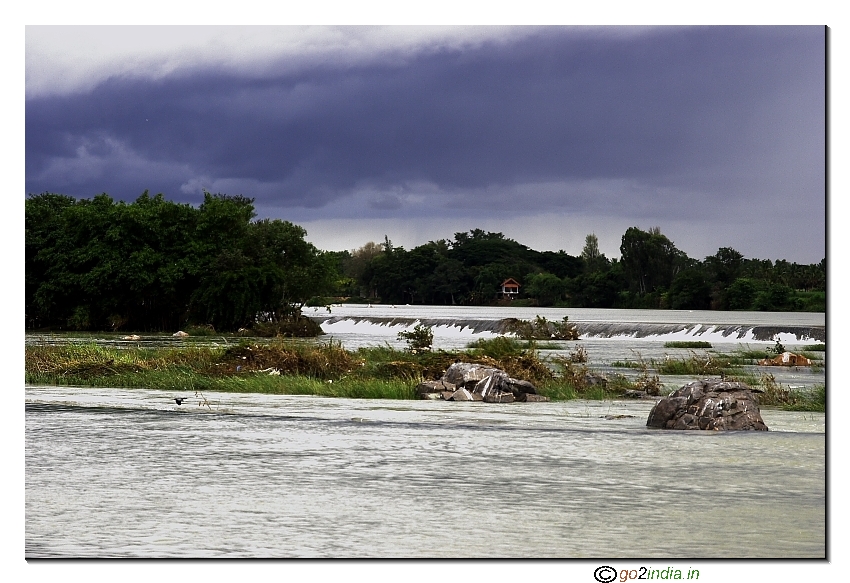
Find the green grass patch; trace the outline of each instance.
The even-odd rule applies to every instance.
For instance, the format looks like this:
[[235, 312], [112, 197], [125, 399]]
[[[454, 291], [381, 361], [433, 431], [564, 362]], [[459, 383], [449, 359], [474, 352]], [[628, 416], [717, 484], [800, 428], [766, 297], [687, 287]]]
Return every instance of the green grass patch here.
[[815, 352], [825, 352], [826, 349], [825, 344], [814, 344], [812, 345], [807, 345], [802, 348], [802, 350], [806, 351]]
[[690, 376], [709, 376], [718, 375], [725, 372], [731, 367], [729, 362], [709, 357], [707, 358], [702, 358], [698, 356], [692, 356], [691, 358], [675, 359], [671, 359], [660, 362], [652, 361], [652, 364], [658, 374], [663, 375]]
[[86, 386], [137, 387], [167, 390], [200, 390], [230, 392], [254, 392], [276, 394], [304, 394], [372, 398], [415, 398], [414, 388], [421, 379], [438, 379], [452, 363], [462, 360], [500, 368], [512, 376], [530, 381], [539, 386], [554, 379], [552, 372], [537, 356], [535, 351], [505, 344], [508, 339], [484, 347], [463, 352], [438, 351], [417, 353], [381, 346], [348, 351], [338, 343], [312, 343], [278, 339], [264, 343], [243, 341], [238, 344], [221, 347], [119, 347], [104, 346], [91, 342], [73, 343], [57, 346], [34, 345], [25, 347], [25, 378], [27, 383]]
[[198, 337], [217, 336], [219, 335], [211, 325], [203, 326], [189, 327], [184, 331], [193, 337]]
[[791, 389], [776, 382], [774, 376], [770, 374], [763, 374], [757, 383], [750, 386], [757, 386], [765, 391], [757, 396], [760, 406], [772, 406], [791, 411], [825, 412], [826, 400], [826, 394], [825, 385], [818, 385], [810, 389]]
[[614, 361], [610, 363], [610, 366], [618, 368], [639, 369], [643, 369], [644, 365], [638, 362], [630, 361]]
[[572, 385], [564, 383], [549, 383], [548, 385], [542, 386], [537, 388], [539, 394], [547, 397], [554, 401], [564, 401], [582, 398]]
[[523, 342], [517, 339], [505, 336], [498, 336], [493, 338], [487, 339], [482, 338], [468, 344], [467, 348], [480, 354], [491, 358], [498, 359], [506, 357], [515, 357], [519, 356], [529, 349], [533, 349], [537, 345], [532, 341]]
[[663, 343], [665, 348], [674, 348], [697, 349], [705, 349], [712, 348], [711, 343], [704, 341], [671, 341]]
[[144, 388], [182, 393], [196, 391], [231, 393], [254, 393], [284, 395], [308, 395], [334, 397], [386, 399], [416, 399], [415, 384], [401, 379], [381, 379], [343, 378], [336, 381], [298, 375], [272, 375], [254, 372], [230, 376], [212, 377], [189, 370], [175, 370], [165, 371], [149, 371], [119, 375], [74, 377], [66, 376], [60, 379], [34, 374], [26, 374], [26, 382], [36, 384], [58, 384], [72, 386]]

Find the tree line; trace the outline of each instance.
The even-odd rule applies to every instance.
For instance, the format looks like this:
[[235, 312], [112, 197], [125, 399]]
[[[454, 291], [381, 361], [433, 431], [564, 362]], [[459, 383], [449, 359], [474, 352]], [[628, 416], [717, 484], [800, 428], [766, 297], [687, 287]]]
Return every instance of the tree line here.
[[337, 253], [338, 269], [343, 276], [337, 293], [393, 303], [428, 304], [498, 304], [501, 283], [511, 277], [521, 284], [518, 301], [526, 305], [572, 307], [787, 311], [825, 311], [826, 261], [808, 265], [770, 260], [748, 259], [732, 248], [720, 248], [715, 255], [698, 260], [689, 257], [655, 227], [646, 231], [631, 226], [621, 238], [621, 258], [610, 259], [600, 252], [596, 235], [588, 234], [580, 256], [572, 256], [563, 251], [536, 251], [498, 233], [476, 229], [455, 235], [453, 240], [432, 241], [409, 250], [394, 246], [386, 237], [383, 244], [371, 242], [354, 251]]
[[160, 331], [205, 324], [222, 331], [296, 319], [304, 305], [326, 304], [331, 298], [403, 304], [489, 305], [499, 303], [500, 283], [511, 277], [521, 284], [518, 302], [525, 305], [583, 307], [824, 311], [825, 303], [826, 261], [811, 265], [745, 258], [732, 248], [724, 248], [701, 261], [690, 258], [656, 228], [645, 232], [633, 226], [623, 234], [620, 259], [609, 259], [599, 251], [596, 235], [588, 235], [581, 255], [533, 250], [501, 234], [476, 229], [406, 250], [385, 237], [382, 243], [370, 242], [353, 251], [324, 252], [305, 240], [306, 230], [287, 221], [256, 219], [252, 198], [206, 193], [200, 206], [172, 202], [146, 192], [129, 204], [103, 194], [85, 200], [53, 193], [28, 196], [25, 206], [25, 308], [27, 329], [121, 330]]

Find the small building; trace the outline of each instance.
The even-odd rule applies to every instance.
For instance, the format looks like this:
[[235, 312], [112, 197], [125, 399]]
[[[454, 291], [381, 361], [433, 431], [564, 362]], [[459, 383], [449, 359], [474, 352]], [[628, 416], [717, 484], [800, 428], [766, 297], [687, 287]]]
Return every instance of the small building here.
[[501, 285], [500, 297], [503, 298], [512, 299], [518, 297], [520, 284], [512, 278], [507, 278]]

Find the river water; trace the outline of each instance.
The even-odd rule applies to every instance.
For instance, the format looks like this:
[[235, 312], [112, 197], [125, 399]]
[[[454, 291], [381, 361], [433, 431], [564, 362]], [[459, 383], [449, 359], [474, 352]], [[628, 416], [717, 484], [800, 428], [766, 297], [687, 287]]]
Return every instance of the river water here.
[[[826, 556], [825, 415], [762, 409], [769, 432], [668, 432], [644, 427], [652, 401], [581, 401], [500, 405], [422, 401], [386, 401], [244, 394], [175, 394], [152, 390], [26, 386], [26, 499], [25, 552], [27, 557], [635, 557], [647, 558], [822, 557]], [[660, 342], [656, 339], [611, 339], [607, 342]], [[338, 338], [364, 331], [336, 332]], [[190, 397], [179, 407], [173, 397]], [[790, 325], [775, 319], [763, 325]]]

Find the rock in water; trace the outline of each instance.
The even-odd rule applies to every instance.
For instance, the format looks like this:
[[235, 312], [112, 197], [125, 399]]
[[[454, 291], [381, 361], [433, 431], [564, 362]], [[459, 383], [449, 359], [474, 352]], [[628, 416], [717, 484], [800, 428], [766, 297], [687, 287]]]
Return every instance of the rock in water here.
[[474, 401], [473, 395], [465, 388], [461, 388], [456, 390], [448, 400], [457, 401]]
[[753, 393], [763, 391], [754, 389], [743, 383], [718, 380], [699, 380], [685, 385], [657, 403], [650, 412], [646, 426], [667, 429], [736, 430], [768, 430], [761, 417], [757, 400]]
[[812, 366], [812, 361], [804, 356], [788, 352], [784, 352], [772, 359], [762, 359], [758, 361], [758, 365], [763, 366]]
[[[516, 400], [525, 400], [521, 395], [530, 394], [536, 394], [536, 388], [531, 382], [510, 377], [506, 372], [500, 369], [472, 363], [457, 362], [449, 366], [441, 379], [443, 382], [453, 384], [459, 388], [465, 388], [475, 395], [480, 395], [485, 402], [512, 402]], [[501, 393], [513, 394], [513, 399], [509, 400], [505, 397], [495, 397]], [[488, 395], [493, 395], [496, 400], [492, 401], [487, 399]]]
[[477, 383], [489, 377], [495, 373], [504, 373], [499, 369], [478, 364], [458, 362], [451, 365], [443, 375], [441, 380], [452, 384], [459, 387], [463, 386], [470, 389], [474, 388]]
[[416, 392], [420, 399], [437, 399], [441, 398], [441, 393], [445, 391], [455, 391], [456, 387], [454, 384], [439, 380], [437, 381], [424, 381], [416, 387]]

